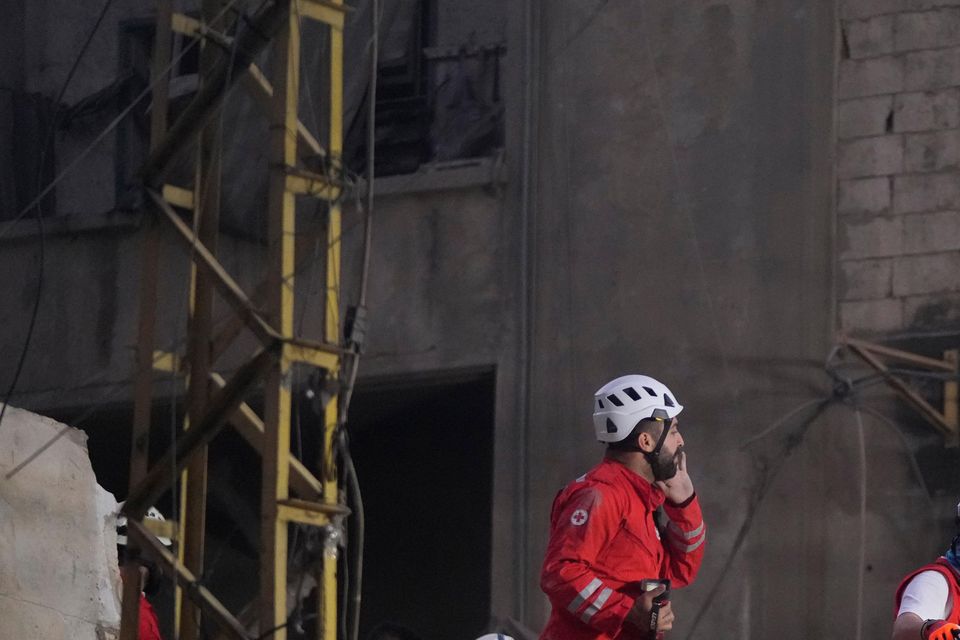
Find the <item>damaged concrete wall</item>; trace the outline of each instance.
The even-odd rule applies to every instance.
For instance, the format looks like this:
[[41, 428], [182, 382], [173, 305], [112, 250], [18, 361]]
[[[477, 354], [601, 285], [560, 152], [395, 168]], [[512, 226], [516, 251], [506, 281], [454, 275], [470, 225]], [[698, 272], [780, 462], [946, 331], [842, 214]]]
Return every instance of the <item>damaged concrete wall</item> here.
[[[119, 628], [120, 606], [116, 587], [119, 583], [116, 552], [115, 515], [117, 505], [112, 495], [98, 486], [87, 454], [85, 434], [39, 415], [11, 407], [5, 413], [0, 433], [0, 543], [0, 637], [45, 640], [102, 640]], [[68, 431], [35, 459], [10, 478], [5, 477], [35, 452], [55, 438], [65, 427]]]
[[[492, 614], [540, 626], [548, 608], [537, 584], [551, 500], [559, 487], [599, 459], [589, 420], [591, 392], [615, 374], [638, 369], [664, 377], [687, 406], [684, 428], [710, 527], [709, 552], [700, 583], [677, 596], [677, 637], [746, 637], [774, 632], [788, 640], [854, 633], [858, 589], [864, 583], [865, 636], [886, 634], [891, 593], [900, 574], [938, 549], [942, 522], [915, 478], [900, 442], [881, 420], [863, 415], [868, 476], [866, 574], [860, 574], [859, 446], [856, 417], [846, 406], [833, 408], [792, 443], [796, 423], [749, 453], [740, 446], [795, 406], [830, 393], [821, 364], [832, 342], [837, 297], [833, 287], [834, 91], [836, 3], [807, 0], [615, 3], [530, 2], [506, 6], [509, 37], [504, 89], [508, 119], [505, 190], [477, 187], [390, 196], [377, 203], [370, 302], [370, 340], [361, 375], [385, 377], [494, 366], [496, 373]], [[127, 381], [134, 328], [138, 238], [128, 231], [73, 233], [67, 226], [48, 247], [58, 265], [48, 272], [46, 306], [22, 385], [36, 405], [96, 402], [88, 388], [64, 392], [104, 371], [120, 374], [109, 383]], [[9, 279], [0, 284], [0, 297], [12, 303], [1, 317], [19, 339], [29, 316], [33, 290], [28, 281]], [[345, 223], [344, 299], [354, 298], [360, 241], [358, 219]], [[531, 183], [524, 185], [523, 98], [530, 77], [541, 86], [533, 111]], [[2, 245], [9, 272], [35, 263], [33, 237]], [[229, 266], [246, 284], [257, 280], [250, 248], [229, 247]], [[163, 307], [162, 343], [182, 334], [184, 301]], [[754, 518], [746, 546], [731, 566], [725, 565], [746, 517]], [[167, 300], [182, 300], [183, 259], [178, 260]], [[771, 465], [779, 465], [759, 507], [752, 502]], [[20, 339], [0, 343], [2, 359], [15, 361]], [[850, 137], [886, 138], [886, 121]], [[525, 185], [532, 188], [529, 227], [522, 216]], [[851, 269], [879, 256], [843, 255]], [[956, 127], [950, 119], [931, 124], [935, 137]], [[953, 205], [923, 213], [949, 222]], [[532, 31], [524, 32], [527, 6], [536, 7]], [[934, 447], [919, 427], [909, 437]], [[787, 460], [777, 453], [786, 440], [793, 447]], [[844, 174], [841, 183], [876, 179]], [[707, 608], [714, 584], [722, 586]]]
[[[943, 350], [957, 348], [960, 239], [958, 128], [960, 124], [960, 72], [957, 27], [960, 17], [956, 3], [927, 0], [843, 0], [839, 5], [838, 79], [835, 106], [838, 324], [848, 332], [867, 335], [906, 350], [941, 358]], [[956, 449], [949, 449], [927, 423], [901, 404], [887, 403], [883, 413], [895, 423], [872, 415], [865, 417], [868, 484], [866, 542], [861, 561], [866, 602], [889, 603], [894, 586], [907, 571], [943, 553], [952, 531], [951, 515], [960, 487], [956, 471], [960, 458]], [[860, 525], [856, 504], [846, 499], [835, 521], [824, 533], [830, 537], [856, 532]], [[940, 382], [913, 377], [910, 383], [938, 407], [944, 390]], [[852, 560], [836, 547], [819, 566], [830, 576]], [[856, 606], [849, 594], [831, 585], [826, 596]], [[828, 474], [836, 478], [839, 461], [834, 451], [827, 454]], [[847, 432], [847, 451], [857, 451]], [[902, 443], [896, 443], [897, 429], [906, 435]], [[877, 632], [889, 633], [887, 625], [878, 625]]]
[[[553, 3], [540, 7], [539, 78], [536, 203], [533, 239], [530, 419], [520, 471], [527, 524], [525, 619], [538, 625], [550, 608], [536, 583], [546, 539], [550, 505], [556, 490], [594, 464], [601, 454], [590, 433], [588, 400], [592, 391], [614, 375], [639, 369], [664, 378], [686, 406], [681, 422], [709, 527], [708, 553], [698, 582], [675, 596], [676, 638], [761, 637], [889, 637], [893, 594], [903, 573], [940, 553], [950, 539], [949, 508], [959, 491], [955, 457], [914, 413], [889, 404], [883, 395], [861, 393], [836, 403], [823, 365], [834, 339], [834, 119], [837, 7], [833, 2], [732, 0], [706, 3]], [[955, 49], [941, 41], [943, 65], [931, 64], [925, 77], [951, 82]], [[948, 182], [945, 156], [933, 156], [914, 183]], [[952, 288], [957, 274], [931, 269], [914, 274], [926, 286]], [[932, 189], [920, 195], [926, 211], [952, 210]], [[932, 225], [929, 240], [948, 241], [950, 233]], [[811, 421], [812, 406], [829, 399], [831, 406]], [[896, 3], [863, 1], [864, 10]]]
[[886, 1], [846, 0], [841, 3], [843, 34], [837, 96], [837, 181], [840, 282], [840, 319], [844, 328], [854, 331], [877, 333], [956, 330], [960, 312], [960, 129], [960, 9], [954, 3], [919, 0]]
[[[707, 557], [697, 584], [675, 594], [675, 637], [830, 637], [852, 632], [847, 604], [834, 606], [822, 596], [832, 580], [844, 594], [857, 593], [857, 569], [844, 565], [840, 579], [824, 570], [834, 544], [852, 555], [856, 542], [831, 536], [845, 506], [823, 498], [825, 418], [792, 448], [789, 459], [756, 455], [742, 446], [793, 408], [830, 392], [821, 364], [832, 342], [832, 113], [834, 10], [831, 2], [730, 0], [718, 2], [585, 3], [565, 1], [541, 5], [539, 130], [535, 234], [529, 433], [525, 453], [528, 525], [526, 618], [541, 623], [549, 607], [537, 584], [552, 499], [557, 490], [601, 457], [589, 424], [591, 393], [614, 375], [640, 370], [666, 380], [686, 407], [681, 422], [708, 525]], [[757, 514], [755, 499], [772, 466], [779, 474]], [[737, 546], [740, 530], [749, 525], [745, 546]], [[771, 442], [798, 428], [793, 422]]]

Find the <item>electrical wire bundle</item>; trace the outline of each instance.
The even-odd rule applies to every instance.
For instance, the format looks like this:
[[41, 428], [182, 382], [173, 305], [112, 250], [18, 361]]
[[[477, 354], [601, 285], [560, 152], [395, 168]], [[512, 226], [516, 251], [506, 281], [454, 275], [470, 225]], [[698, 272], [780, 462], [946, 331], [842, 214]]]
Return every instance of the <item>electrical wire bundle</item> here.
[[[862, 414], [868, 413], [897, 435], [909, 462], [910, 469], [928, 504], [931, 520], [936, 520], [934, 503], [916, 457], [906, 436], [899, 425], [876, 409], [864, 404], [860, 396], [865, 389], [883, 378], [876, 373], [857, 378], [848, 377], [843, 364], [837, 360], [842, 348], [835, 345], [824, 364], [824, 370], [833, 383], [831, 392], [821, 397], [808, 400], [795, 407], [769, 425], [741, 443], [739, 450], [744, 452], [776, 432], [786, 430], [773, 456], [768, 459], [755, 458], [757, 475], [747, 499], [746, 512], [717, 578], [694, 617], [687, 635], [688, 640], [692, 639], [730, 574], [731, 569], [747, 541], [759, 509], [788, 459], [803, 444], [811, 426], [830, 406], [842, 406], [854, 411], [857, 433], [859, 527], [857, 601], [855, 639], [861, 640], [863, 633], [864, 595], [864, 579], [866, 568], [867, 465], [865, 431]], [[957, 380], [957, 375], [951, 376], [907, 369], [896, 369], [904, 376], [927, 378], [932, 377], [938, 380]]]

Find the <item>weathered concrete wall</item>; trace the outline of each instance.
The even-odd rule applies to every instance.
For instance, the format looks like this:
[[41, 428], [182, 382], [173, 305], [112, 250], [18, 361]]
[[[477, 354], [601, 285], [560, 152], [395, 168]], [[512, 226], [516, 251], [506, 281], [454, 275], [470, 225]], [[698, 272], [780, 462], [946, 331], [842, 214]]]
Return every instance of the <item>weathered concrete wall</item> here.
[[[900, 335], [894, 346], [936, 357], [946, 348], [956, 348], [958, 275], [955, 262], [960, 248], [960, 222], [955, 185], [958, 179], [957, 136], [959, 118], [956, 26], [960, 17], [954, 2], [845, 0], [840, 3], [841, 46], [839, 52], [836, 116], [836, 198], [838, 238], [838, 322], [844, 330], [889, 339]], [[901, 445], [887, 439], [894, 433], [887, 422], [868, 415], [866, 429], [868, 526], [857, 537], [866, 537], [863, 562], [865, 601], [887, 595], [904, 573], [942, 552], [949, 537], [951, 506], [960, 490], [955, 472], [958, 459], [917, 415], [891, 404], [884, 409], [908, 434]], [[856, 534], [859, 526], [856, 505], [847, 500], [836, 526], [826, 530]], [[835, 548], [824, 568], [828, 576], [851, 559]], [[943, 389], [933, 381], [912, 380], [936, 404]], [[857, 603], [834, 586], [828, 596], [845, 598], [852, 607]], [[911, 454], [922, 463], [912, 472], [906, 462]]]
[[0, 432], [0, 472], [5, 476], [66, 427], [68, 432], [31, 463], [11, 478], [0, 481], [0, 637], [52, 640], [102, 640], [115, 635], [119, 625], [118, 571], [116, 549], [115, 516], [117, 505], [113, 497], [97, 484], [87, 453], [84, 434], [47, 418], [18, 409], [8, 408]]
[[466, 43], [487, 44], [505, 40], [507, 18], [506, 3], [502, 0], [490, 0], [480, 3], [454, 2], [436, 2], [437, 45], [456, 47]]
[[[926, 449], [925, 470], [953, 457], [921, 421], [877, 395], [856, 394], [857, 402], [882, 410], [881, 418], [838, 404], [811, 420], [814, 403], [831, 395], [822, 366], [835, 332], [833, 279], [834, 96], [835, 8], [831, 2], [709, 3], [552, 3], [541, 8], [538, 188], [533, 242], [534, 294], [529, 443], [526, 453], [528, 531], [526, 620], [543, 621], [548, 606], [535, 586], [553, 492], [592, 464], [601, 455], [590, 434], [587, 399], [607, 378], [632, 370], [651, 372], [669, 382], [687, 407], [682, 420], [696, 479], [710, 526], [707, 558], [697, 585], [676, 595], [677, 637], [747, 637], [771, 634], [791, 638], [889, 635], [891, 596], [902, 574], [939, 553], [949, 537], [949, 496], [960, 490], [954, 477], [932, 499], [911, 466], [910, 457]], [[955, 278], [926, 273], [927, 286], [948, 286]], [[908, 432], [904, 444], [885, 419], [891, 417]], [[747, 448], [748, 437], [765, 435]]]
[[956, 330], [960, 312], [960, 175], [957, 170], [960, 165], [960, 9], [949, 2], [917, 1], [868, 2], [849, 0], [842, 3], [844, 39], [837, 94], [837, 157], [841, 322], [845, 329], [870, 332], [927, 331]]
[[[84, 406], [94, 403], [120, 404], [130, 402], [136, 340], [142, 236], [136, 229], [137, 219], [121, 213], [113, 218], [115, 223], [93, 231], [68, 232], [57, 222], [47, 223], [43, 293], [28, 356], [17, 387], [17, 400], [25, 406], [49, 409]], [[35, 234], [2, 242], [2, 261], [21, 276], [0, 282], [0, 290], [8, 302], [0, 313], [8, 338], [0, 342], [0, 356], [8, 363], [18, 362], [36, 297], [38, 246]], [[186, 333], [188, 274], [188, 253], [170, 231], [164, 230], [162, 273], [157, 314], [157, 349], [168, 350], [175, 347], [182, 352]], [[250, 290], [261, 280], [262, 250], [245, 241], [226, 238], [221, 242], [222, 260], [237, 280]], [[253, 342], [244, 339], [223, 364], [228, 368], [253, 352]], [[7, 389], [16, 369], [12, 365], [0, 372], [0, 385]], [[218, 304], [216, 317], [221, 320], [229, 314], [224, 304]]]
[[[591, 392], [614, 375], [639, 369], [664, 378], [686, 405], [684, 432], [710, 527], [707, 560], [698, 584], [677, 595], [678, 637], [746, 637], [773, 632], [787, 639], [854, 634], [858, 592], [863, 582], [863, 635], [887, 634], [890, 597], [900, 573], [939, 550], [944, 523], [917, 484], [900, 441], [879, 419], [863, 414], [868, 489], [865, 521], [860, 515], [860, 445], [856, 415], [845, 406], [833, 407], [800, 434], [803, 412], [747, 450], [740, 446], [793, 408], [830, 392], [821, 364], [832, 343], [835, 316], [850, 318], [855, 269], [871, 269], [870, 260], [900, 260], [902, 251], [880, 256], [851, 254], [848, 223], [862, 214], [844, 211], [840, 223], [841, 293], [833, 291], [833, 196], [877, 176], [835, 176], [834, 148], [843, 167], [854, 166], [854, 138], [906, 139], [914, 132], [871, 128], [845, 135], [845, 111], [872, 97], [834, 95], [836, 8], [832, 2], [731, 0], [710, 3], [532, 2], [533, 32], [524, 31], [525, 3], [510, 3], [507, 12], [508, 49], [503, 86], [507, 103], [507, 183], [503, 189], [474, 188], [388, 196], [377, 204], [370, 296], [370, 340], [360, 375], [373, 378], [496, 367], [492, 612], [540, 626], [548, 609], [537, 583], [551, 501], [557, 489], [600, 458], [589, 422]], [[100, 398], [79, 387], [107, 371], [112, 382], [128, 379], [135, 324], [139, 237], [126, 229], [52, 236], [45, 311], [21, 387], [35, 406], [83, 404]], [[2, 263], [28, 275], [0, 284], [10, 339], [0, 344], [3, 361], [15, 360], [32, 298], [30, 270], [37, 244], [26, 238], [2, 244]], [[183, 334], [185, 268], [181, 253], [170, 249], [178, 265], [164, 285], [162, 343]], [[344, 300], [354, 302], [360, 242], [359, 220], [350, 211], [345, 225]], [[259, 247], [227, 241], [227, 264], [246, 286], [257, 281]], [[524, 219], [524, 94], [534, 80], [530, 216]], [[952, 129], [952, 83], [934, 96], [942, 108], [916, 106], [915, 118], [929, 118], [928, 129]], [[942, 179], [951, 148], [948, 136], [933, 170], [916, 169], [923, 181]], [[932, 439], [899, 414], [908, 423], [908, 445], [930, 447]], [[752, 523], [738, 556], [727, 564], [744, 522]], [[907, 220], [880, 207], [868, 220]], [[869, 20], [872, 13], [843, 14], [850, 21]], [[833, 128], [835, 97], [840, 100], [837, 132]], [[929, 215], [949, 220], [949, 205]], [[893, 126], [906, 126], [905, 105]]]
[[[822, 597], [834, 576], [823, 571], [831, 545], [854, 548], [828, 536], [840, 506], [823, 498], [822, 426], [788, 460], [769, 460], [782, 474], [754, 517], [751, 498], [764, 480], [759, 458], [739, 446], [799, 403], [823, 395], [827, 387], [819, 365], [831, 344], [831, 165], [834, 8], [830, 4], [786, 0], [770, 3], [735, 1], [709, 3], [553, 3], [541, 6], [540, 78], [536, 232], [533, 242], [535, 278], [529, 437], [526, 459], [529, 526], [527, 619], [542, 622], [548, 606], [536, 585], [551, 501], [557, 489], [592, 465], [602, 455], [592, 438], [588, 412], [591, 392], [616, 374], [640, 370], [667, 380], [687, 407], [682, 418], [693, 470], [710, 527], [707, 558], [697, 585], [676, 595], [677, 637], [700, 637], [747, 637], [771, 633], [790, 638], [816, 637], [823, 618], [845, 630], [844, 613]], [[753, 524], [744, 551], [727, 567], [738, 531], [748, 517]], [[844, 571], [841, 590], [854, 589], [856, 576]], [[720, 579], [721, 589], [707, 609], [707, 596]]]

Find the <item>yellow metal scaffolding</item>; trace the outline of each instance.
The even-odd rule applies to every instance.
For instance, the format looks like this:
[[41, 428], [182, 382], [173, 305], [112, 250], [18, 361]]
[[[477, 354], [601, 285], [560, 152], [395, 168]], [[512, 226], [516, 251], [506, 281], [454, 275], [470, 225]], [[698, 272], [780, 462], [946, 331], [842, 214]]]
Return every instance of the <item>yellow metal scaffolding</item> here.
[[[340, 308], [340, 182], [299, 165], [301, 155], [322, 155], [329, 164], [339, 163], [342, 149], [343, 33], [345, 10], [342, 0], [273, 0], [251, 17], [250, 37], [229, 30], [231, 1], [203, 0], [200, 19], [173, 13], [170, 0], [159, 0], [154, 50], [151, 154], [142, 170], [149, 202], [156, 214], [145, 230], [137, 358], [138, 362], [129, 495], [125, 504], [132, 551], [149, 554], [167, 567], [179, 585], [177, 638], [196, 640], [201, 616], [207, 616], [227, 638], [286, 638], [287, 602], [288, 525], [294, 523], [323, 527], [326, 534], [322, 568], [319, 572], [318, 638], [333, 640], [337, 637], [337, 562], [342, 520], [350, 511], [340, 503], [335, 448], [339, 411], [336, 395], [324, 407], [323, 459], [319, 478], [290, 452], [291, 368], [298, 364], [324, 368], [326, 379], [337, 379], [342, 367]], [[207, 444], [227, 422], [262, 454], [261, 517], [258, 614], [259, 632], [252, 635], [198, 580], [203, 566]], [[250, 297], [218, 262], [220, 144], [217, 109], [232, 82], [241, 80], [266, 112], [270, 122], [267, 274], [264, 283]], [[324, 336], [315, 342], [294, 335], [297, 195], [308, 195], [328, 201]], [[189, 338], [186, 356], [156, 352], [155, 336], [161, 224], [170, 227], [191, 257]], [[188, 375], [188, 428], [156, 464], [148, 468], [148, 441], [154, 369], [167, 368]], [[311, 132], [298, 117], [302, 20], [317, 21], [328, 28], [329, 92], [324, 101], [328, 116], [324, 133]], [[171, 40], [175, 32], [202, 41], [199, 89], [192, 102], [169, 129], [167, 123]], [[172, 467], [181, 472], [182, 504], [177, 556], [170, 553], [142, 526], [143, 513], [165, 492], [173, 488]], [[227, 380], [215, 371], [217, 359], [245, 327], [258, 339], [261, 348]], [[164, 173], [172, 158], [192, 139], [199, 139], [193, 188], [164, 184]], [[120, 640], [137, 639], [137, 591], [126, 588]], [[235, 318], [217, 333], [211, 314], [215, 293], [234, 310]], [[269, 74], [264, 74], [251, 60], [265, 44], [264, 37], [274, 37]], [[244, 402], [244, 395], [257, 384], [263, 389], [264, 413], [262, 417]], [[193, 224], [184, 221], [176, 209], [190, 210]], [[216, 50], [226, 42], [233, 48], [229, 57]]]

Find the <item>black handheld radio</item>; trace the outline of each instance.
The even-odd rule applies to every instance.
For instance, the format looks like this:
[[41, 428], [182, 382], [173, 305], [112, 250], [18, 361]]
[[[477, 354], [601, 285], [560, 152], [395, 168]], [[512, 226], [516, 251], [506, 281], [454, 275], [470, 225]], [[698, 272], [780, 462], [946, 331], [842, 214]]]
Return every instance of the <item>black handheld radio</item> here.
[[649, 629], [651, 634], [655, 634], [657, 629], [660, 609], [663, 605], [669, 601], [670, 589], [670, 579], [646, 579], [641, 582], [641, 587], [643, 591], [652, 591], [662, 586], [666, 589], [653, 599], [650, 620], [650, 625]]

